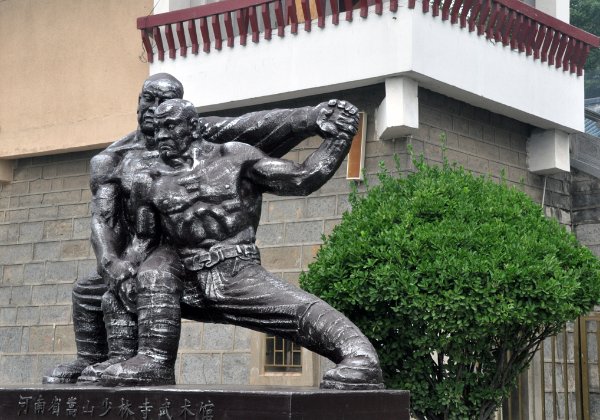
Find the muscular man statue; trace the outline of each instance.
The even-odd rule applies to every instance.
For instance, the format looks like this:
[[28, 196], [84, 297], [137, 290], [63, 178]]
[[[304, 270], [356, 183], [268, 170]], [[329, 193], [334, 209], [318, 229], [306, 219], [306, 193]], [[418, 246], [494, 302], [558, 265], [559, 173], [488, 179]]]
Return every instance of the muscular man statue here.
[[[181, 317], [205, 321], [234, 324], [283, 337], [331, 359], [337, 366], [324, 374], [321, 387], [343, 389], [378, 389], [383, 387], [381, 371], [375, 350], [364, 335], [347, 318], [320, 299], [277, 278], [262, 267], [255, 242], [260, 216], [262, 194], [266, 192], [279, 195], [308, 195], [322, 186], [334, 173], [349, 150], [352, 134], [356, 132], [358, 121], [356, 108], [346, 103], [334, 101], [330, 104], [343, 112], [336, 121], [335, 135], [326, 135], [322, 145], [301, 164], [269, 156], [252, 146], [238, 142], [215, 144], [198, 138], [198, 119], [193, 104], [183, 100], [167, 100], [155, 112], [156, 139], [161, 161], [147, 170], [135, 174], [131, 194], [136, 207], [136, 247], [130, 256], [133, 260], [143, 260], [138, 272], [129, 304], [135, 306], [138, 317], [139, 343], [137, 356], [106, 368], [101, 378], [102, 384], [108, 386], [173, 384]], [[177, 276], [164, 276], [164, 263], [173, 259], [174, 251], [182, 264], [177, 270]], [[174, 250], [159, 245], [163, 243], [169, 243]]]
[[[126, 279], [134, 277], [141, 260], [128, 257], [134, 248], [132, 224], [136, 211], [131, 200], [131, 189], [134, 175], [143, 169], [150, 168], [159, 160], [154, 137], [154, 110], [164, 100], [183, 97], [183, 87], [179, 81], [170, 75], [162, 73], [151, 76], [144, 82], [138, 104], [138, 129], [116, 142], [92, 159], [91, 167], [92, 215], [92, 240], [98, 263], [98, 273], [76, 281], [73, 292], [73, 319], [77, 351], [77, 359], [70, 363], [58, 365], [42, 379], [44, 383], [73, 383], [77, 381], [97, 381], [104, 370], [111, 365], [137, 355], [137, 318], [125, 308], [115, 294], [107, 293], [107, 286], [116, 291], [116, 284], [127, 285]], [[307, 137], [334, 129], [332, 123], [340, 114], [325, 103], [314, 107], [251, 113], [238, 118], [204, 117], [199, 123], [208, 141], [219, 143], [237, 140], [250, 143], [273, 156], [282, 156]], [[175, 270], [179, 260], [172, 254], [163, 264], [164, 276]]]

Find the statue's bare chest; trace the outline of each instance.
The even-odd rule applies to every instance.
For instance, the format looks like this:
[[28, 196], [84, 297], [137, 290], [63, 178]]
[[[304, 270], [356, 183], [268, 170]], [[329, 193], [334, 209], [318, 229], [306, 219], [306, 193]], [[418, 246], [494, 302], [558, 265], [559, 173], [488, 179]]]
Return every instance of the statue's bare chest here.
[[239, 196], [239, 189], [241, 168], [227, 159], [217, 159], [210, 161], [201, 161], [194, 167], [188, 170], [161, 176], [156, 182], [153, 189], [155, 197], [154, 202], [160, 212], [164, 214], [170, 214], [181, 212], [199, 203], [204, 203], [218, 206], [223, 203]]

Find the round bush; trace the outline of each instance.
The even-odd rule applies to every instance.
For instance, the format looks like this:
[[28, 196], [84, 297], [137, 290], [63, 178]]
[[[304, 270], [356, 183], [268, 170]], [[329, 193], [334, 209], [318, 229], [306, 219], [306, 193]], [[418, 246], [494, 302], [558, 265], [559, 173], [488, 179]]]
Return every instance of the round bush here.
[[597, 259], [557, 222], [544, 217], [540, 206], [518, 189], [497, 184], [488, 179], [474, 176], [462, 169], [445, 164], [440, 167], [426, 165], [422, 160], [415, 162], [418, 171], [405, 178], [392, 177], [383, 169], [379, 176], [380, 184], [361, 197], [355, 193], [351, 196], [352, 209], [326, 240], [315, 261], [301, 277], [301, 286], [327, 301], [354, 321], [370, 339], [378, 351], [387, 387], [410, 390], [413, 414], [419, 418], [436, 419], [487, 419], [514, 384], [519, 373], [524, 370], [542, 340], [560, 331], [565, 323], [590, 310], [600, 297], [600, 265]]

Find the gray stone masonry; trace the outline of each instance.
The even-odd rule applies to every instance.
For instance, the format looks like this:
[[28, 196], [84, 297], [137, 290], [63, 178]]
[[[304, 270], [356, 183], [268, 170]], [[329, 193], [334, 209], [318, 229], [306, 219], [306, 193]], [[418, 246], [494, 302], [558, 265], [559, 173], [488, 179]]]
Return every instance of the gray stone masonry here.
[[577, 235], [579, 240], [593, 251], [595, 255], [600, 256], [600, 180], [581, 171], [573, 170], [572, 193], [572, 216], [573, 228]]
[[[14, 181], [0, 187], [0, 383], [39, 383], [44, 370], [61, 361], [71, 360], [75, 353], [71, 314], [71, 289], [74, 281], [95, 269], [95, 259], [90, 245], [89, 180], [89, 161], [94, 151], [20, 159], [14, 170]], [[391, 171], [396, 171], [393, 155], [397, 153], [403, 172], [413, 170], [408, 150], [410, 144], [416, 154], [423, 153], [427, 160], [438, 163], [442, 161], [441, 137], [445, 137], [446, 156], [478, 174], [485, 174], [523, 189], [537, 201], [542, 199], [544, 178], [527, 172], [525, 143], [531, 127], [524, 124], [423, 89], [419, 90], [421, 126], [414, 136], [387, 141], [376, 141], [374, 131], [374, 111], [384, 97], [384, 86], [377, 85], [329, 95], [279, 103], [272, 107], [295, 107], [318, 103], [331, 97], [347, 98], [367, 114], [366, 172], [371, 184], [377, 184], [376, 174], [382, 160]], [[348, 198], [351, 188], [345, 178], [345, 163], [324, 187], [307, 197], [264, 196], [258, 239], [264, 266], [289, 281], [296, 283], [300, 272], [306, 269], [318, 251], [322, 235], [330, 233], [349, 207]], [[238, 327], [209, 325], [184, 321], [177, 372], [178, 383], [223, 384], [249, 382], [250, 332]], [[552, 214], [568, 225], [570, 212], [569, 176], [547, 178], [545, 200]], [[311, 137], [286, 156], [298, 162], [303, 160], [319, 146], [320, 139]], [[230, 111], [223, 115], [236, 115], [262, 107]], [[365, 190], [361, 182], [358, 189]]]

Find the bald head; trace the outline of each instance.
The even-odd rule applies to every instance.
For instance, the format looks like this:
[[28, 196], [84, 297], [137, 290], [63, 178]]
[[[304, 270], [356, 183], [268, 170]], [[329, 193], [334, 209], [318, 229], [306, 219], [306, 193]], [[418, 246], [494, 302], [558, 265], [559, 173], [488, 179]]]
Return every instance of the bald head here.
[[[184, 90], [181, 82], [171, 75], [166, 73], [158, 73], [147, 78], [143, 84], [139, 99], [137, 112], [139, 128], [141, 132], [145, 134], [147, 139], [152, 139], [154, 131], [154, 112], [156, 107], [163, 102], [170, 99], [182, 98]], [[147, 141], [147, 145], [150, 149], [154, 146], [151, 141]]]
[[182, 99], [171, 99], [166, 101], [159, 105], [155, 112], [155, 118], [159, 119], [161, 118], [165, 118], [166, 116], [184, 119], [188, 121], [193, 118], [197, 118], [197, 113], [195, 108], [193, 104], [189, 101]]
[[171, 91], [175, 94], [174, 98], [183, 98], [184, 91], [182, 83], [178, 79], [171, 75], [167, 73], [158, 73], [148, 77], [144, 82], [142, 89], [143, 92], [147, 87], [152, 86], [157, 88], [162, 91]]

